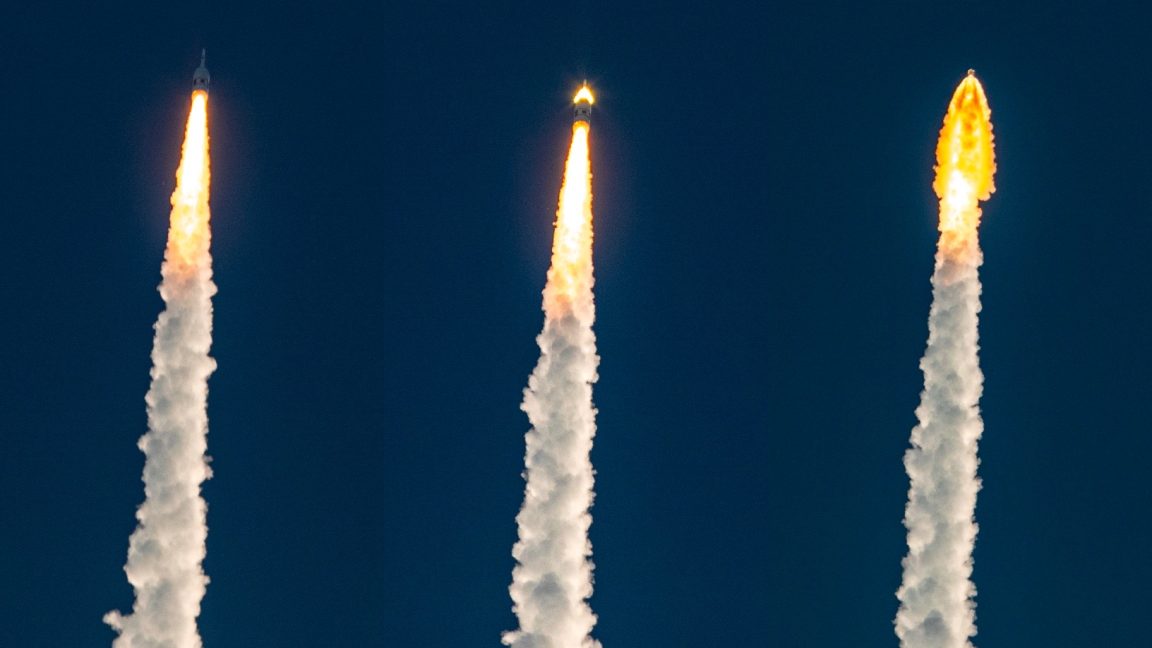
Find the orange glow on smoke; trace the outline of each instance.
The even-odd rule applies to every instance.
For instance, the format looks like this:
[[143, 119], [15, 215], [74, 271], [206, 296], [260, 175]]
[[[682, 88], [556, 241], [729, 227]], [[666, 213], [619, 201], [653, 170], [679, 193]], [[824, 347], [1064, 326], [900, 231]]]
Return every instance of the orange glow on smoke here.
[[955, 90], [946, 114], [937, 147], [936, 176], [933, 187], [940, 200], [940, 250], [952, 258], [964, 258], [975, 251], [981, 214], [979, 201], [987, 200], [995, 189], [993, 182], [995, 170], [991, 113], [984, 90], [972, 71], [968, 75]]
[[209, 218], [209, 186], [210, 182], [207, 113], [207, 92], [197, 89], [193, 93], [180, 164], [176, 174], [177, 186], [171, 198], [172, 207], [168, 243], [168, 260], [183, 268], [194, 269], [206, 261], [210, 241]]

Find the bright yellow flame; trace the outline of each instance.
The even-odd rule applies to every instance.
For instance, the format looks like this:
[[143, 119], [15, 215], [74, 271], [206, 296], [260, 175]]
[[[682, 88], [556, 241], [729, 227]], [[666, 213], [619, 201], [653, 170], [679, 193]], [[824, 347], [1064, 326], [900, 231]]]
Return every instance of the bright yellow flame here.
[[210, 182], [207, 115], [207, 92], [196, 89], [193, 93], [180, 164], [176, 174], [177, 186], [171, 198], [172, 208], [170, 220], [168, 260], [181, 268], [194, 269], [206, 262], [210, 241], [209, 218], [209, 188]]
[[981, 213], [978, 201], [987, 200], [995, 189], [993, 182], [995, 170], [991, 113], [983, 87], [970, 70], [968, 75], [955, 90], [946, 114], [937, 147], [936, 177], [933, 187], [940, 200], [940, 249], [951, 258], [964, 258], [974, 253]]
[[589, 125], [585, 122], [576, 122], [573, 127], [573, 136], [565, 168], [564, 179], [559, 198], [553, 245], [552, 263], [545, 295], [545, 310], [551, 315], [560, 315], [585, 302], [591, 307], [592, 246], [591, 174], [589, 152]]
[[590, 105], [594, 104], [594, 96], [587, 84], [584, 84], [573, 98], [573, 103], [579, 103], [582, 101], [586, 101]]

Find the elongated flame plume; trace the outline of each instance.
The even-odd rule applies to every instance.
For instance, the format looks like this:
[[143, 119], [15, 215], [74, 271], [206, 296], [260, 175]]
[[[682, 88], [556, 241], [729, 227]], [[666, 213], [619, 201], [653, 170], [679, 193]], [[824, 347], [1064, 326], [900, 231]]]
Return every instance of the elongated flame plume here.
[[209, 165], [207, 111], [208, 94], [200, 89], [193, 93], [180, 166], [177, 171], [177, 186], [171, 198], [173, 208], [170, 219], [169, 251], [181, 268], [193, 271], [200, 265], [210, 265], [209, 251], [210, 235], [209, 220], [210, 216], [209, 203], [210, 170]]
[[172, 207], [160, 292], [166, 306], [156, 322], [151, 387], [147, 395], [149, 431], [138, 442], [146, 457], [144, 470], [145, 500], [137, 512], [138, 526], [131, 537], [126, 572], [137, 596], [130, 616], [111, 611], [104, 620], [121, 634], [113, 644], [115, 648], [202, 648], [196, 622], [208, 580], [201, 567], [206, 551], [206, 504], [200, 494], [201, 484], [211, 476], [206, 459], [207, 410], [207, 379], [216, 366], [210, 355], [213, 283], [210, 251], [207, 93], [199, 89], [193, 93]]
[[552, 261], [545, 292], [545, 311], [548, 316], [563, 316], [566, 309], [573, 307], [573, 301], [584, 297], [589, 324], [593, 318], [591, 283], [592, 279], [592, 243], [591, 180], [589, 153], [589, 128], [586, 122], [578, 122], [573, 129], [573, 135], [565, 171], [565, 177], [560, 196], [555, 226]]
[[556, 219], [551, 266], [544, 292], [545, 325], [537, 339], [542, 357], [529, 380], [522, 407], [533, 426], [526, 436], [526, 487], [523, 507], [517, 518], [520, 538], [512, 550], [517, 562], [510, 591], [520, 628], [503, 636], [503, 644], [516, 648], [597, 648], [600, 644], [589, 636], [597, 620], [586, 600], [592, 595], [591, 547], [588, 536], [594, 482], [590, 453], [595, 432], [595, 410], [592, 403], [592, 384], [597, 380], [598, 359], [592, 327], [595, 317], [593, 289], [591, 183], [588, 122], [575, 122]]
[[971, 70], [955, 91], [948, 108], [937, 146], [936, 178], [933, 187], [940, 200], [940, 225], [942, 248], [950, 255], [970, 254], [977, 243], [976, 234], [981, 215], [979, 201], [988, 200], [994, 190], [993, 178], [995, 170], [991, 113], [984, 90]]
[[982, 262], [977, 230], [981, 214], [978, 202], [991, 196], [994, 170], [990, 111], [981, 85], [971, 72], [955, 91], [946, 115], [937, 150], [937, 175], [934, 187], [940, 199], [940, 236], [935, 264], [927, 350], [921, 362], [925, 385], [905, 461], [910, 487], [905, 516], [908, 552], [903, 562], [903, 583], [896, 595], [901, 603], [894, 626], [903, 648], [971, 648], [970, 638], [976, 634], [972, 554], [978, 529], [973, 517], [979, 488], [977, 446], [984, 429], [978, 406], [984, 384], [978, 356], [978, 314], [981, 308], [978, 268]]

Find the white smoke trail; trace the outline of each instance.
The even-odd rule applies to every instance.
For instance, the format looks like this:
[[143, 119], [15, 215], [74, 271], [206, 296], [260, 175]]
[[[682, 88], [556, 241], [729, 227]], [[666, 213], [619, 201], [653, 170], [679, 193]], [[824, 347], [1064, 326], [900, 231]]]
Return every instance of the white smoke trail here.
[[903, 582], [896, 595], [901, 602], [894, 626], [903, 648], [971, 648], [970, 638], [976, 634], [972, 554], [978, 529], [974, 517], [979, 483], [977, 449], [984, 428], [978, 405], [983, 389], [983, 375], [979, 366], [978, 327], [981, 288], [978, 271], [983, 259], [977, 236], [981, 213], [979, 201], [988, 199], [993, 191], [994, 159], [991, 113], [982, 87], [972, 71], [956, 90], [948, 109], [937, 148], [937, 175], [934, 187], [940, 199], [940, 234], [933, 277], [933, 301], [930, 313], [928, 346], [921, 363], [925, 384], [905, 464], [911, 483], [905, 515], [908, 549], [904, 562]]
[[929, 343], [921, 365], [925, 378], [925, 390], [916, 413], [920, 424], [912, 430], [912, 447], [906, 453], [905, 464], [911, 483], [905, 517], [910, 551], [904, 561], [904, 582], [897, 595], [902, 603], [897, 619], [897, 633], [906, 648], [957, 648], [971, 646], [968, 638], [975, 635], [974, 585], [971, 581], [973, 549], [977, 532], [974, 513], [980, 482], [977, 476], [977, 444], [984, 428], [977, 404], [982, 392], [983, 376], [978, 363], [978, 313], [980, 309], [979, 252], [976, 248], [970, 258], [957, 260], [939, 252], [932, 281], [934, 298], [929, 321]]
[[593, 294], [591, 184], [587, 122], [576, 122], [557, 217], [552, 261], [544, 294], [545, 325], [538, 339], [542, 355], [529, 381], [522, 407], [533, 426], [526, 436], [526, 485], [524, 505], [517, 518], [520, 538], [512, 550], [517, 563], [510, 589], [520, 629], [503, 635], [503, 643], [514, 648], [597, 648], [601, 645], [589, 635], [597, 620], [586, 600], [593, 594], [591, 548], [588, 537], [594, 478], [590, 455], [595, 429], [595, 411], [592, 401], [592, 384], [597, 380], [598, 359], [592, 327], [595, 317]]
[[211, 342], [213, 284], [208, 220], [209, 168], [207, 138], [206, 93], [194, 93], [173, 202], [169, 237], [159, 290], [166, 305], [155, 326], [152, 381], [147, 397], [149, 431], [138, 442], [146, 457], [144, 470], [145, 500], [137, 512], [138, 526], [132, 535], [125, 572], [136, 593], [131, 615], [109, 612], [104, 620], [121, 634], [113, 643], [114, 648], [201, 648], [196, 622], [208, 580], [201, 565], [206, 553], [206, 504], [200, 494], [201, 483], [211, 476], [206, 458], [207, 410], [207, 379], [216, 366], [209, 354]]

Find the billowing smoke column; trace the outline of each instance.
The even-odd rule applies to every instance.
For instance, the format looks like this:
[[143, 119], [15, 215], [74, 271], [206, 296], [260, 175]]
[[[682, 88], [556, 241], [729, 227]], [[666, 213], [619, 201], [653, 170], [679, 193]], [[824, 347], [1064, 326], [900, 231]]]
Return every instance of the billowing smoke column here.
[[217, 291], [212, 280], [209, 219], [209, 171], [206, 81], [194, 91], [172, 205], [169, 234], [159, 291], [166, 305], [155, 326], [151, 388], [146, 396], [149, 430], [138, 442], [146, 457], [144, 470], [145, 500], [137, 512], [138, 526], [132, 535], [125, 572], [136, 593], [131, 615], [110, 612], [104, 620], [121, 634], [113, 643], [114, 648], [201, 648], [196, 622], [208, 580], [201, 565], [206, 553], [206, 504], [200, 493], [201, 484], [211, 475], [206, 459], [207, 410], [207, 380], [216, 364], [209, 356], [212, 322], [211, 296]]
[[598, 359], [592, 327], [595, 315], [593, 292], [591, 182], [589, 151], [589, 116], [593, 97], [585, 86], [575, 98], [576, 115], [558, 208], [551, 263], [544, 292], [545, 325], [538, 339], [542, 355], [529, 381], [522, 407], [533, 426], [526, 436], [525, 502], [518, 516], [519, 538], [512, 551], [517, 561], [510, 590], [520, 629], [503, 634], [503, 643], [514, 648], [598, 648], [600, 644], [589, 636], [597, 620], [586, 600], [592, 595], [591, 546], [588, 537], [593, 490], [593, 468], [589, 457], [596, 428], [591, 385], [597, 380]]
[[903, 582], [897, 594], [901, 603], [894, 626], [903, 648], [967, 648], [976, 632], [972, 553], [977, 532], [974, 516], [979, 487], [977, 447], [983, 428], [978, 406], [984, 380], [978, 361], [978, 318], [981, 288], [977, 271], [983, 260], [977, 236], [981, 210], [977, 202], [991, 197], [995, 169], [990, 111], [982, 86], [971, 71], [953, 95], [939, 139], [934, 188], [940, 199], [940, 235], [934, 273], [927, 351], [921, 362], [925, 386], [904, 464], [911, 481], [904, 522], [908, 532], [908, 553], [903, 562]]

